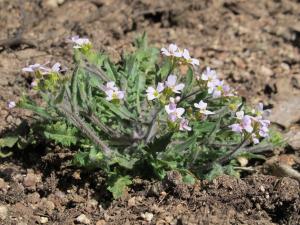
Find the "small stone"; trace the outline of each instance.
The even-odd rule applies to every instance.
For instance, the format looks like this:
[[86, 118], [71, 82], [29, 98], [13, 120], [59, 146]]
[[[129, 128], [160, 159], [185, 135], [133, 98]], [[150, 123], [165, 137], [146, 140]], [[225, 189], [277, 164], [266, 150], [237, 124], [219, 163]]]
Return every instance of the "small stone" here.
[[8, 188], [8, 184], [3, 180], [5, 179], [0, 178], [0, 190], [6, 192]]
[[287, 70], [285, 71], [290, 71], [290, 66], [289, 65], [285, 63], [281, 63], [280, 65], [282, 69]]
[[46, 217], [40, 217], [40, 223], [43, 224], [47, 223], [48, 222], [48, 218]]
[[98, 201], [94, 199], [90, 199], [87, 203], [88, 206], [95, 208], [97, 208], [98, 204]]
[[265, 192], [265, 190], [264, 186], [261, 185], [260, 188], [261, 191], [264, 192]]
[[96, 224], [97, 225], [106, 225], [107, 224], [105, 220], [102, 219], [102, 220], [97, 221]]
[[27, 199], [27, 201], [33, 204], [35, 204], [39, 202], [40, 200], [40, 196], [38, 192], [35, 192], [31, 194], [28, 194]]
[[25, 222], [18, 222], [17, 225], [27, 225], [27, 223]]
[[136, 203], [135, 198], [136, 197], [133, 197], [129, 199], [128, 202], [128, 207], [136, 206], [135, 205]]
[[25, 187], [34, 187], [36, 185], [37, 181], [36, 175], [34, 174], [29, 173], [29, 175], [28, 173], [24, 179], [23, 184]]
[[152, 220], [154, 215], [152, 213], [146, 212], [147, 213], [143, 213], [142, 212], [141, 217], [145, 219], [146, 221], [151, 222], [151, 220]]
[[76, 221], [80, 223], [86, 224], [90, 224], [90, 221], [85, 214], [82, 214], [76, 218]]
[[269, 68], [265, 66], [262, 66], [260, 70], [260, 73], [263, 75], [268, 77], [273, 75], [273, 71]]
[[248, 163], [248, 159], [245, 157], [240, 156], [238, 157], [237, 158], [238, 163], [239, 162], [241, 167], [245, 167]]
[[2, 205], [0, 205], [0, 220], [5, 220], [6, 219], [8, 214], [8, 210], [6, 206]]

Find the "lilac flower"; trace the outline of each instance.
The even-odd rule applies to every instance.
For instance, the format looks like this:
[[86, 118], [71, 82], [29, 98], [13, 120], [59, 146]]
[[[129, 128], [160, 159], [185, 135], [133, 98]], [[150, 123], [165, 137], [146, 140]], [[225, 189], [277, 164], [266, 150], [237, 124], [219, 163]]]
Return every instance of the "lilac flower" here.
[[252, 133], [253, 130], [251, 117], [249, 115], [245, 115], [242, 119], [241, 121], [241, 125], [246, 132], [251, 133]]
[[184, 87], [185, 85], [182, 83], [181, 83], [177, 85], [176, 83], [177, 81], [177, 77], [174, 75], [169, 75], [166, 82], [165, 83], [165, 84], [168, 88], [172, 90], [172, 92], [176, 93], [180, 93], [180, 92]]
[[108, 90], [110, 91], [105, 91], [106, 95], [107, 95], [106, 100], [109, 101], [115, 100], [119, 100], [123, 99], [125, 95], [124, 92], [125, 91], [116, 91]]
[[253, 133], [251, 136], [252, 140], [252, 141], [254, 144], [258, 144], [260, 142], [258, 138], [257, 139], [257, 135]]
[[233, 132], [238, 133], [242, 133], [243, 131], [243, 127], [239, 124], [233, 124], [229, 126]]
[[269, 130], [267, 126], [262, 126], [261, 128], [260, 126], [259, 132], [259, 136], [262, 137], [268, 137], [269, 135]]
[[152, 87], [148, 87], [146, 91], [147, 92], [147, 96], [148, 100], [153, 100], [159, 97], [161, 92], [163, 91], [165, 87], [164, 88], [164, 84], [159, 82], [156, 89], [155, 89]]
[[107, 83], [104, 89], [106, 96], [106, 100], [110, 101], [115, 100], [120, 100], [124, 98], [125, 97], [125, 93], [124, 91], [120, 91], [118, 87], [115, 86], [115, 82], [111, 81], [112, 82], [107, 82]]
[[61, 66], [61, 64], [60, 63], [56, 63], [50, 68], [45, 67], [41, 68], [41, 73], [44, 75], [54, 73], [58, 73], [62, 71]]
[[161, 48], [161, 53], [166, 56], [171, 57], [169, 56], [178, 57], [182, 57], [182, 52], [178, 47], [176, 44], [170, 44], [168, 47], [168, 49], [164, 48]]
[[15, 108], [16, 107], [16, 103], [13, 101], [8, 101], [8, 104], [7, 105], [9, 109]]
[[30, 85], [31, 88], [33, 88], [37, 86], [38, 84], [36, 80], [33, 80]]
[[22, 69], [23, 72], [28, 72], [32, 73], [37, 71], [41, 71], [39, 72], [44, 75], [47, 74], [54, 73], [58, 73], [62, 71], [60, 63], [56, 63], [50, 68], [45, 66], [47, 63], [43, 65], [39, 64], [37, 64], [29, 65], [29, 66]]
[[73, 36], [71, 39], [71, 43], [72, 41], [75, 45], [74, 44], [73, 48], [78, 49], [80, 49], [86, 46], [91, 45], [91, 43], [89, 39], [87, 38], [79, 38], [79, 36]]
[[179, 129], [179, 130], [184, 131], [191, 131], [192, 129], [192, 128], [188, 126], [189, 121], [187, 119], [183, 118], [180, 120]]
[[244, 130], [248, 133], [252, 133], [253, 131], [252, 121], [252, 117], [248, 115], [244, 115], [244, 112], [242, 111], [240, 111], [236, 113], [237, 119], [240, 120], [240, 123], [233, 124], [229, 126], [232, 130], [233, 132], [242, 133], [243, 129]]
[[113, 91], [117, 91], [118, 89], [119, 88], [115, 86], [115, 82], [113, 81], [109, 81], [111, 82], [107, 82], [105, 88], [106, 91], [112, 90]]
[[266, 117], [270, 114], [271, 110], [264, 110], [263, 107], [263, 103], [260, 102], [255, 108], [255, 109], [252, 110], [252, 113], [256, 115], [256, 117], [261, 119]]
[[194, 58], [191, 58], [188, 50], [186, 49], [184, 49], [182, 55], [182, 56], [188, 64], [190, 64], [194, 66], [197, 65], [199, 65], [199, 60]]
[[184, 108], [176, 108], [176, 104], [175, 104], [171, 102], [170, 104], [165, 106], [165, 109], [168, 115], [169, 120], [173, 122], [174, 122], [178, 119], [181, 119], [183, 114], [184, 114], [185, 110]]
[[30, 65], [26, 67], [25, 66], [22, 70], [23, 72], [27, 72], [32, 73], [40, 70], [44, 70], [48, 69], [43, 65], [39, 64], [33, 64], [31, 65]]
[[212, 112], [206, 109], [207, 107], [207, 103], [206, 103], [201, 100], [199, 103], [194, 103], [194, 106], [199, 109], [199, 111], [201, 114], [208, 115], [214, 114], [214, 112]]
[[206, 81], [207, 81], [208, 93], [211, 94], [212, 94], [216, 86], [216, 85], [219, 81], [218, 76], [217, 78], [217, 74], [215, 70], [211, 70], [210, 66], [209, 68], [208, 66], [204, 72], [203, 72], [201, 76], [201, 80]]

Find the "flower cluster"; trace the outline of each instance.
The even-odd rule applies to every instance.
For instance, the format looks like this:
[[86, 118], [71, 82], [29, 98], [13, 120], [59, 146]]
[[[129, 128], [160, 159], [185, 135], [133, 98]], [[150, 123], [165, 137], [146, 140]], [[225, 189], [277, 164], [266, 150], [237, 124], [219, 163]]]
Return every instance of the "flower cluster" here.
[[205, 82], [208, 89], [208, 93], [211, 94], [212, 94], [213, 98], [225, 97], [229, 97], [234, 96], [234, 94], [229, 85], [225, 84], [224, 81], [219, 79], [217, 74], [215, 70], [213, 70], [209, 67], [207, 67], [205, 71], [202, 73], [201, 77], [196, 78]]
[[89, 39], [85, 38], [79, 38], [79, 36], [74, 36], [69, 40], [74, 43], [74, 44], [73, 48], [78, 49], [88, 48], [88, 50], [91, 46], [91, 43]]
[[21, 70], [24, 72], [34, 73], [38, 72], [42, 74], [43, 75], [45, 75], [53, 73], [58, 73], [62, 71], [63, 71], [62, 67], [60, 63], [55, 63], [51, 68], [46, 66], [49, 63], [47, 63], [42, 65], [40, 64], [36, 64], [30, 65], [26, 67], [25, 67]]
[[265, 138], [269, 136], [269, 129], [270, 121], [263, 118], [262, 114], [263, 116], [262, 104], [260, 103], [258, 107], [259, 111], [253, 110], [254, 113], [255, 111], [255, 115], [245, 115], [244, 111], [240, 111], [236, 112], [236, 117], [238, 121], [238, 123], [233, 124], [229, 126], [233, 132], [239, 133], [243, 133], [251, 138], [254, 144], [258, 144], [259, 142], [259, 138]]
[[188, 50], [187, 49], [183, 49], [183, 50], [179, 48], [176, 44], [170, 44], [168, 48], [161, 48], [161, 53], [166, 56], [169, 57], [173, 57], [171, 58], [178, 59], [179, 61], [179, 63], [188, 64], [196, 66], [200, 65], [199, 64], [199, 60], [191, 57]]
[[170, 74], [167, 79], [164, 83], [160, 82], [157, 85], [156, 89], [153, 87], [148, 87], [146, 91], [147, 97], [147, 99], [151, 101], [151, 100], [158, 99], [164, 94], [166, 96], [173, 94], [171, 93], [180, 94], [183, 89], [184, 89], [185, 85], [182, 83], [177, 84], [177, 77], [178, 76]]
[[118, 87], [115, 86], [115, 82], [111, 81], [109, 82], [107, 82], [105, 87], [104, 89], [106, 96], [106, 100], [109, 101], [118, 101], [124, 98], [125, 94], [125, 92], [124, 91], [120, 91]]

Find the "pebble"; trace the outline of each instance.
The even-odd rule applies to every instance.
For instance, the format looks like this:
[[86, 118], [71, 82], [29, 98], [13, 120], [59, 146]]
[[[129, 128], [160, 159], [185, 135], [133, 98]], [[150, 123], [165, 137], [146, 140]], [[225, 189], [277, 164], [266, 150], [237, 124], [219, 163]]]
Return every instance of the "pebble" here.
[[86, 224], [90, 224], [90, 221], [85, 214], [82, 214], [76, 218], [76, 221], [80, 223]]
[[35, 186], [37, 181], [36, 176], [35, 174], [28, 173], [24, 179], [23, 184], [25, 187], [33, 187]]
[[261, 74], [268, 77], [273, 75], [273, 71], [269, 68], [265, 66], [262, 66], [260, 70]]
[[102, 219], [102, 220], [97, 221], [96, 224], [97, 225], [106, 225], [107, 224], [105, 220]]
[[131, 207], [136, 205], [135, 197], [133, 197], [129, 199], [128, 202], [128, 207]]
[[5, 179], [0, 178], [0, 190], [6, 192], [8, 188], [8, 184], [3, 180]]
[[147, 213], [143, 213], [142, 212], [141, 217], [145, 219], [146, 221], [151, 222], [151, 220], [152, 220], [154, 215], [152, 213], [146, 212]]
[[0, 205], [0, 220], [5, 220], [6, 219], [8, 214], [8, 210], [6, 206], [2, 205]]
[[48, 218], [46, 217], [41, 217], [40, 219], [40, 223], [43, 224], [44, 224], [48, 222]]

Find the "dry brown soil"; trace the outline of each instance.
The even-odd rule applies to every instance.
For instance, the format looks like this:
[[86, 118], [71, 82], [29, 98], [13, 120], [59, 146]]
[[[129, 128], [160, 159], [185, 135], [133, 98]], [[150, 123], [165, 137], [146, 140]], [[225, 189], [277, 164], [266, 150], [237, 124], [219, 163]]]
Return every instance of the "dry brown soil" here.
[[[121, 200], [113, 201], [103, 186], [103, 177], [100, 172], [79, 171], [68, 163], [74, 152], [51, 146], [17, 152], [13, 156], [1, 160], [0, 169], [0, 224], [16, 224], [20, 225], [43, 224], [179, 224], [300, 224], [300, 198], [299, 181], [286, 177], [291, 175], [283, 169], [282, 164], [299, 169], [300, 127], [300, 2], [295, 0], [200, 0], [189, 1], [173, 0], [23, 0], [0, 0], [0, 132], [11, 129], [29, 114], [17, 109], [9, 111], [6, 106], [8, 100], [17, 100], [24, 91], [30, 91], [29, 86], [32, 77], [20, 73], [21, 68], [35, 62], [40, 63], [58, 61], [71, 68], [72, 49], [66, 40], [76, 34], [90, 38], [97, 49], [109, 52], [114, 61], [118, 61], [122, 52], [131, 49], [131, 41], [145, 30], [150, 42], [159, 47], [175, 42], [180, 46], [189, 48], [193, 56], [200, 59], [202, 68], [210, 66], [218, 70], [222, 77], [237, 88], [239, 93], [253, 104], [261, 101], [273, 111], [270, 118], [274, 124], [283, 132], [289, 145], [284, 149], [279, 149], [267, 155], [273, 163], [272, 170], [259, 169], [259, 173], [249, 174], [242, 179], [237, 179], [224, 176], [211, 182], [201, 181], [195, 186], [185, 186], [171, 176], [162, 182], [153, 182], [136, 179], [134, 185]], [[263, 169], [266, 165], [257, 165]], [[262, 175], [263, 171], [269, 175]]]

